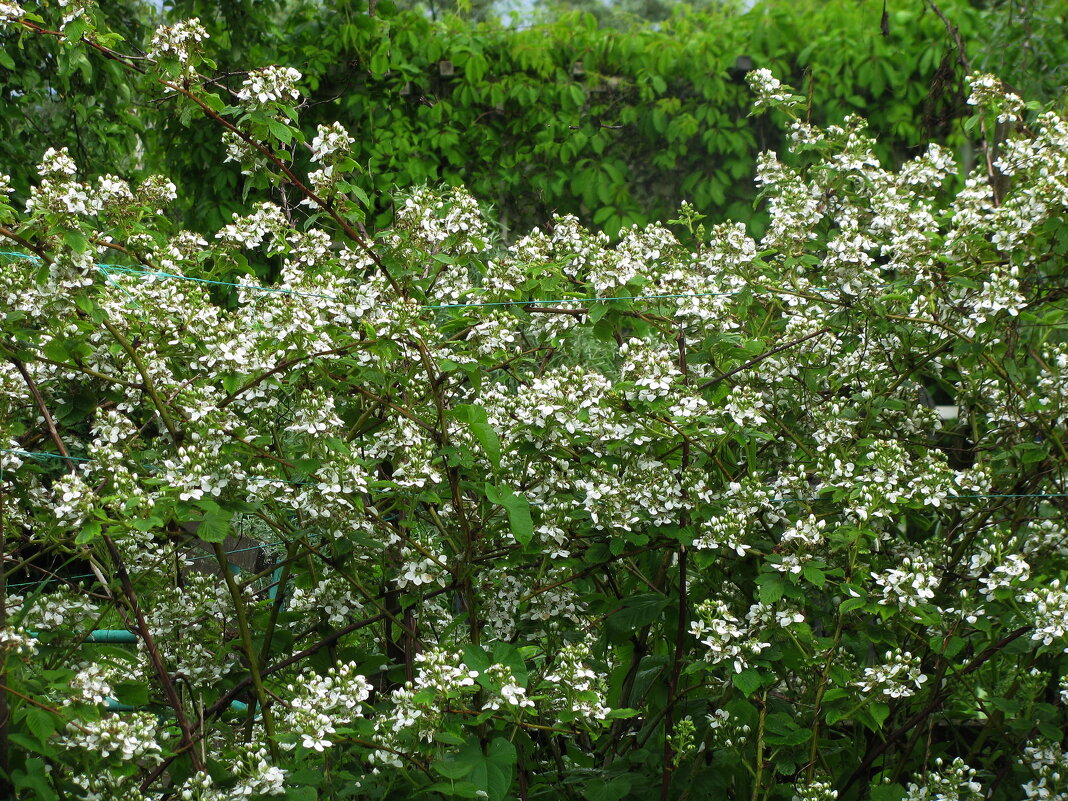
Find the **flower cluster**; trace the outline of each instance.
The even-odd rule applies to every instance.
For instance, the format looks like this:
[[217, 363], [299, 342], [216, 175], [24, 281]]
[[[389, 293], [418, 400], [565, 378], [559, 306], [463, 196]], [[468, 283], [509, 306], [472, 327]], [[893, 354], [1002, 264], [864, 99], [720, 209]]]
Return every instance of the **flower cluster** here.
[[920, 690], [928, 677], [922, 673], [920, 659], [907, 652], [897, 650], [885, 653], [885, 664], [865, 668], [862, 678], [857, 685], [861, 691], [870, 696], [880, 696], [891, 699], [908, 697]]
[[203, 42], [210, 37], [198, 18], [192, 18], [177, 23], [172, 26], [160, 26], [153, 35], [148, 50], [149, 56], [159, 60], [172, 60], [176, 62], [179, 76], [184, 80], [191, 80], [195, 78], [199, 59], [203, 52]]
[[37, 653], [37, 646], [32, 636], [27, 633], [23, 627], [14, 628], [8, 627], [0, 630], [0, 649], [8, 652], [17, 656], [31, 656]]
[[3, 0], [0, 4], [0, 23], [5, 23], [9, 24], [14, 23], [23, 18], [25, 12], [18, 2], [13, 2], [13, 0]]
[[1068, 777], [1068, 755], [1056, 744], [1032, 741], [1023, 750], [1021, 761], [1033, 776], [1021, 788], [1027, 801], [1063, 801], [1068, 795], [1065, 790]]
[[907, 788], [906, 801], [983, 801], [982, 784], [975, 780], [976, 771], [963, 762], [962, 758], [956, 757], [947, 766], [941, 757], [934, 760], [935, 770], [924, 774], [918, 783], [910, 783]]
[[132, 713], [107, 717], [91, 721], [71, 721], [59, 740], [59, 746], [70, 749], [78, 749], [95, 754], [105, 759], [113, 754], [125, 762], [135, 761], [157, 762], [162, 759], [162, 750], [159, 723], [155, 715], [148, 713]]
[[297, 82], [303, 77], [300, 72], [290, 67], [269, 66], [264, 68], [250, 72], [235, 97], [250, 108], [256, 110], [273, 109], [276, 104], [285, 104], [300, 99], [300, 93], [296, 87]]
[[311, 673], [302, 674], [295, 682], [286, 687], [288, 709], [281, 723], [289, 731], [299, 736], [301, 746], [321, 752], [331, 745], [330, 736], [336, 732], [335, 724], [342, 724], [362, 715], [361, 706], [371, 693], [371, 687], [364, 676], [359, 674], [355, 664], [344, 664], [331, 668], [322, 676]]
[[754, 108], [760, 108], [772, 105], [787, 103], [792, 100], [792, 94], [773, 74], [768, 68], [761, 68], [746, 73], [746, 81], [750, 89], [755, 94]]

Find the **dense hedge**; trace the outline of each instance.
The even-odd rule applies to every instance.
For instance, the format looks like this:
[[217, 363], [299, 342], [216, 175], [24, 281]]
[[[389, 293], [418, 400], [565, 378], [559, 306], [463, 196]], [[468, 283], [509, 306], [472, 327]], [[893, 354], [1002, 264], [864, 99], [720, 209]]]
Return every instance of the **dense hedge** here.
[[[766, 66], [805, 89], [826, 120], [839, 121], [848, 113], [864, 113], [883, 143], [881, 157], [910, 154], [924, 138], [958, 141], [954, 122], [963, 111], [956, 58], [941, 21], [916, 3], [900, 4], [888, 17], [888, 36], [880, 33], [882, 4], [875, 1], [767, 2], [744, 14], [705, 12], [679, 15], [660, 27], [625, 31], [598, 29], [591, 16], [567, 16], [555, 23], [521, 30], [472, 25], [455, 18], [437, 24], [413, 12], [372, 18], [362, 14], [311, 15], [292, 26], [289, 38], [258, 49], [261, 63], [299, 64], [312, 95], [307, 125], [340, 118], [358, 139], [355, 160], [367, 168], [361, 183], [368, 195], [388, 198], [392, 189], [425, 183], [465, 184], [480, 199], [497, 205], [505, 228], [519, 229], [545, 221], [552, 211], [576, 214], [614, 234], [624, 224], [671, 216], [684, 198], [715, 219], [751, 216], [755, 153], [779, 143], [777, 125], [748, 118], [748, 98], [738, 66]], [[222, 224], [229, 209], [203, 208], [206, 198], [229, 195], [236, 175], [224, 172], [198, 187], [206, 224]], [[982, 15], [965, 3], [952, 2], [945, 8], [966, 39], [982, 34]], [[165, 150], [176, 159], [205, 158], [188, 147], [188, 136], [171, 128], [165, 133], [178, 140]], [[171, 173], [198, 166], [175, 161]]]
[[[755, 153], [781, 143], [777, 120], [749, 119], [741, 66], [767, 66], [808, 93], [815, 122], [838, 121], [851, 112], [868, 117], [885, 161], [901, 160], [927, 138], [961, 146], [960, 59], [943, 23], [921, 2], [891, 2], [884, 17], [882, 0], [769, 0], [742, 14], [727, 11], [681, 12], [663, 24], [627, 31], [598, 28], [592, 16], [577, 14], [521, 30], [452, 18], [435, 22], [416, 12], [399, 12], [386, 0], [368, 17], [365, 5], [339, 0], [316, 4], [254, 0], [219, 5], [188, 0], [167, 5], [173, 17], [201, 15], [213, 38], [207, 43], [224, 83], [236, 88], [249, 64], [290, 64], [301, 69], [309, 99], [301, 117], [309, 136], [318, 122], [340, 119], [356, 137], [357, 183], [371, 200], [373, 223], [384, 224], [393, 189], [426, 183], [464, 184], [482, 201], [496, 206], [506, 233], [542, 223], [554, 212], [573, 213], [613, 234], [624, 224], [671, 217], [684, 198], [715, 220], [751, 217]], [[77, 48], [59, 55], [58, 71], [45, 83], [40, 67], [51, 58], [39, 44], [0, 31], [4, 51], [0, 88], [7, 113], [0, 118], [0, 158], [10, 166], [17, 197], [27, 191], [42, 140], [67, 145], [87, 163], [108, 163], [134, 176], [141, 171], [167, 172], [182, 189], [184, 224], [202, 231], [219, 226], [240, 206], [248, 188], [236, 164], [204, 174], [203, 164], [222, 162], [223, 145], [214, 131], [182, 125], [166, 108], [167, 98], [132, 95], [107, 62], [92, 67]], [[1025, 84], [1033, 96], [1054, 91], [1064, 81], [1052, 65], [1068, 63], [1068, 44], [1055, 14], [1031, 20], [1038, 28], [1006, 24], [1006, 11], [978, 9], [961, 0], [950, 0], [939, 7], [960, 30], [966, 51], [979, 67], [1005, 49], [1028, 56], [1025, 74], [1000, 73]], [[103, 10], [123, 19], [122, 34], [132, 43], [150, 36], [132, 0]]]

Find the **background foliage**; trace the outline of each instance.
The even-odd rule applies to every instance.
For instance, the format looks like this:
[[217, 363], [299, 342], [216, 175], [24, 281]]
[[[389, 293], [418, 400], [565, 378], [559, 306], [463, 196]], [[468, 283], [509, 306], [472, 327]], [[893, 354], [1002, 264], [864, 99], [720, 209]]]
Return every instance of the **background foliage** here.
[[[776, 125], [750, 118], [741, 77], [747, 67], [769, 67], [806, 94], [814, 122], [839, 121], [848, 113], [865, 114], [878, 137], [880, 158], [889, 163], [914, 155], [925, 140], [965, 147], [960, 57], [942, 21], [921, 2], [889, 2], [884, 20], [879, 0], [763, 1], [745, 13], [728, 5], [697, 10], [682, 7], [657, 27], [599, 28], [593, 15], [574, 12], [520, 29], [450, 15], [436, 22], [418, 10], [398, 10], [391, 0], [378, 3], [370, 17], [365, 4], [342, 0], [310, 3], [267, 0], [215, 3], [185, 0], [167, 6], [173, 19], [199, 15], [212, 34], [207, 51], [219, 65], [221, 86], [237, 87], [242, 69], [276, 63], [298, 67], [307, 95], [301, 121], [309, 135], [317, 122], [339, 120], [357, 137], [355, 182], [371, 201], [369, 223], [386, 223], [394, 189], [424, 183], [464, 184], [483, 202], [494, 206], [506, 238], [558, 213], [570, 213], [615, 235], [624, 224], [667, 218], [684, 198], [712, 220], [752, 218], [752, 178], [756, 152], [781, 143]], [[163, 171], [181, 187], [183, 221], [196, 230], [216, 229], [241, 207], [245, 181], [234, 163], [204, 174], [203, 165], [223, 163], [222, 144], [216, 133], [169, 112], [168, 102], [132, 95], [111, 64], [91, 66], [77, 50], [61, 52], [54, 77], [40, 44], [4, 47], [15, 68], [0, 76], [0, 92], [10, 101], [0, 122], [0, 147], [19, 193], [25, 194], [39, 141], [62, 143], [88, 161], [112, 164], [128, 173]], [[991, 68], [1030, 97], [1053, 99], [1063, 85], [1068, 52], [1063, 3], [974, 5], [954, 0], [940, 7], [958, 28], [974, 67]], [[130, 42], [144, 46], [149, 29], [135, 24], [147, 14], [108, 4]]]

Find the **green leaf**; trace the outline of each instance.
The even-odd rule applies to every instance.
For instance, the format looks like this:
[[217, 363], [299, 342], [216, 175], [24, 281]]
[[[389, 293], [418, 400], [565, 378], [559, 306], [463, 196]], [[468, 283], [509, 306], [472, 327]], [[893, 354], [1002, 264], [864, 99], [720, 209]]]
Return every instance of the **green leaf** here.
[[150, 700], [150, 692], [147, 684], [135, 682], [122, 682], [114, 686], [116, 700], [122, 703], [132, 706], [143, 706], [148, 704]]
[[[437, 782], [425, 788], [427, 792], [438, 793], [447, 798], [479, 798], [480, 788], [473, 783], [468, 781], [455, 781], [451, 780], [448, 782]], [[483, 797], [485, 797], [485, 791], [482, 791]]]
[[41, 349], [45, 357], [53, 361], [60, 362], [65, 362], [70, 358], [70, 354], [65, 346], [64, 342], [58, 339], [52, 339]]
[[783, 596], [786, 587], [785, 583], [779, 575], [775, 574], [767, 574], [760, 577], [760, 584], [759, 595], [761, 603], [771, 604], [780, 600]]
[[225, 103], [218, 95], [209, 92], [201, 96], [200, 99], [211, 109], [217, 113], [222, 113], [225, 107]]
[[484, 408], [476, 405], [463, 404], [453, 408], [453, 414], [457, 420], [465, 423], [481, 446], [491, 464], [496, 469], [500, 469], [501, 449], [500, 441], [496, 432], [487, 421], [487, 414]]
[[197, 528], [197, 536], [206, 543], [222, 543], [230, 533], [230, 524], [232, 517], [232, 512], [220, 509], [214, 509], [207, 512]]
[[489, 745], [484, 755], [477, 738], [472, 738], [467, 745], [457, 756], [457, 762], [468, 763], [470, 780], [475, 786], [485, 791], [489, 801], [504, 801], [509, 795], [517, 759], [517, 754], [514, 744], [501, 737], [497, 737]]
[[901, 784], [892, 784], [878, 785], [872, 788], [870, 794], [871, 801], [902, 801], [906, 795], [906, 790]]
[[272, 119], [267, 119], [266, 122], [268, 128], [275, 137], [284, 144], [288, 144], [293, 139], [293, 130], [285, 124]]
[[[453, 780], [462, 779], [472, 772], [474, 768], [473, 762], [458, 758], [456, 754], [448, 754], [442, 759], [435, 760], [432, 765], [434, 772], [446, 779]], [[461, 744], [467, 741], [461, 739]]]
[[651, 624], [660, 618], [665, 608], [670, 604], [672, 599], [668, 596], [657, 593], [643, 593], [627, 598], [619, 609], [611, 613], [606, 620], [607, 625], [610, 630], [623, 633], [630, 633]]
[[890, 713], [890, 707], [886, 704], [877, 702], [872, 704], [867, 708], [870, 714], [876, 724], [877, 728], [882, 728]]
[[16, 793], [17, 798], [33, 798], [39, 801], [55, 801], [58, 797], [45, 778], [48, 774], [44, 761], [37, 758], [32, 758], [25, 761], [26, 771], [16, 770], [12, 772], [12, 778], [16, 789], [32, 791], [27, 793]]
[[75, 539], [75, 545], [81, 545], [90, 543], [96, 539], [101, 533], [102, 527], [98, 521], [89, 521], [81, 529]]
[[70, 230], [64, 233], [63, 238], [64, 243], [72, 250], [78, 253], [84, 253], [88, 247], [88, 239], [78, 231]]
[[751, 669], [747, 669], [739, 673], [735, 673], [732, 677], [732, 684], [747, 696], [751, 695], [759, 689], [762, 684], [762, 680], [758, 671]]
[[610, 309], [608, 304], [598, 302], [590, 305], [586, 316], [588, 323], [598, 323]]
[[863, 607], [868, 602], [863, 598], [848, 598], [841, 603], [840, 610], [843, 614]]
[[526, 686], [528, 671], [525, 661], [516, 646], [510, 643], [498, 642], [493, 644], [492, 657], [494, 663], [504, 665], [510, 668], [513, 676], [521, 686]]
[[508, 486], [497, 487], [486, 482], [485, 487], [486, 497], [492, 502], [504, 507], [508, 514], [511, 530], [516, 540], [523, 545], [529, 543], [533, 536], [533, 524], [527, 499], [517, 494]]
[[243, 382], [242, 376], [237, 374], [229, 373], [222, 376], [222, 384], [225, 391], [231, 395], [235, 392], [242, 386]]
[[583, 791], [583, 795], [587, 801], [618, 801], [626, 796], [631, 791], [632, 781], [627, 775], [614, 777], [611, 781], [596, 780], [587, 785]]
[[826, 582], [826, 577], [822, 570], [812, 562], [808, 562], [803, 566], [802, 571], [803, 575], [809, 582], [818, 587], [823, 587]]
[[0, 49], [0, 66], [10, 70], [15, 70], [15, 62], [5, 50]]
[[477, 671], [480, 675], [488, 669], [491, 663], [490, 656], [480, 645], [468, 644], [463, 647], [462, 651], [465, 665], [471, 670]]
[[49, 743], [42, 744], [34, 738], [20, 732], [12, 731], [9, 734], [9, 741], [18, 746], [28, 753], [36, 753], [48, 757], [54, 757], [57, 753], [57, 749]]
[[43, 746], [56, 730], [55, 719], [51, 713], [37, 707], [31, 707], [27, 709], [24, 721], [27, 727]]
[[463, 737], [456, 733], [451, 731], [441, 731], [434, 734], [434, 741], [450, 745], [463, 745], [466, 741]]

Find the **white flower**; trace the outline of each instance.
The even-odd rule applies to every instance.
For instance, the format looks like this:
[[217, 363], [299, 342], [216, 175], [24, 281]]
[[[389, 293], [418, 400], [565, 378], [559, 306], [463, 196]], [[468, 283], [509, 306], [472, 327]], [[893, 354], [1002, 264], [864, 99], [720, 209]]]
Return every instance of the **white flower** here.
[[3, 0], [0, 4], [0, 24], [5, 23], [13, 23], [23, 18], [25, 12], [21, 7], [19, 3], [12, 0]]
[[892, 699], [909, 697], [922, 687], [928, 678], [921, 671], [920, 659], [907, 652], [898, 649], [885, 654], [885, 661], [883, 665], [865, 668], [863, 678], [856, 684], [865, 695], [877, 693], [883, 697]]
[[772, 73], [769, 69], [761, 68], [748, 72], [745, 79], [756, 96], [754, 103], [754, 109], [784, 103], [788, 103], [792, 100], [793, 96], [788, 90]]
[[324, 163], [333, 156], [343, 153], [356, 142], [347, 132], [340, 123], [335, 122], [330, 125], [317, 125], [317, 134], [313, 139], [311, 146], [311, 158], [316, 162]]
[[171, 58], [178, 62], [182, 76], [186, 78], [193, 78], [196, 74], [194, 58], [202, 52], [202, 42], [210, 37], [198, 18], [193, 18], [179, 22], [172, 26], [161, 26], [155, 31], [148, 49], [148, 55], [154, 59]]
[[295, 85], [302, 77], [300, 72], [290, 67], [270, 66], [249, 73], [237, 95], [238, 99], [253, 108], [265, 108], [274, 103], [284, 103], [299, 99], [300, 94]]

